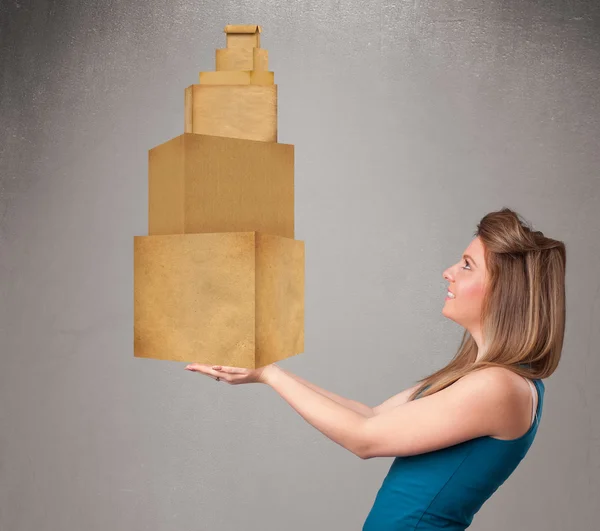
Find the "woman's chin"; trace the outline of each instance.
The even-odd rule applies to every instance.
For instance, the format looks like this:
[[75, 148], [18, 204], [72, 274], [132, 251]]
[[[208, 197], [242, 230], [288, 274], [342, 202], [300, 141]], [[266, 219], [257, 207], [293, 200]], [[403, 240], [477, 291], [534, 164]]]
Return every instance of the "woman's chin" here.
[[451, 315], [452, 313], [448, 306], [448, 301], [447, 300], [442, 309], [442, 314], [447, 317], [451, 318]]

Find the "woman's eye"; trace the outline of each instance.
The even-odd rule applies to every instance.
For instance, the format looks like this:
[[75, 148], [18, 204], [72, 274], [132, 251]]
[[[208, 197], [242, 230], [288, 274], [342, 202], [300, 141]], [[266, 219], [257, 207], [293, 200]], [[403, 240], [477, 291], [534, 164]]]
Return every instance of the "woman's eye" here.
[[[470, 267], [470, 266], [467, 260], [465, 258], [465, 262], [466, 266], [468, 266], [470, 270]], [[466, 269], [466, 267], [464, 266], [461, 268]]]

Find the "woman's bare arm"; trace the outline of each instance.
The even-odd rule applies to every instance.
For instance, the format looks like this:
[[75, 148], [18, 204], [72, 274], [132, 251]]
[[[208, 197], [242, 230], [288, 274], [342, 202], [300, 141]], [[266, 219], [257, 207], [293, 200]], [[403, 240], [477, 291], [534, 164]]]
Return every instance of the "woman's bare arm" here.
[[371, 407], [360, 402], [342, 397], [319, 387], [293, 373], [278, 367], [284, 372], [302, 384], [346, 407], [360, 414], [365, 417], [372, 417], [394, 408], [407, 402], [409, 397], [421, 384], [417, 384], [404, 390], [396, 395], [393, 396], [377, 406]]
[[373, 408], [354, 400], [344, 398], [331, 392], [321, 388], [294, 374], [279, 367], [279, 369], [307, 387], [325, 396], [349, 409], [354, 411], [365, 417], [371, 417], [375, 415]]
[[421, 384], [420, 383], [406, 389], [390, 398], [385, 401], [377, 406], [373, 408], [374, 415], [378, 415], [384, 412], [394, 408], [400, 405], [405, 404], [410, 396]]

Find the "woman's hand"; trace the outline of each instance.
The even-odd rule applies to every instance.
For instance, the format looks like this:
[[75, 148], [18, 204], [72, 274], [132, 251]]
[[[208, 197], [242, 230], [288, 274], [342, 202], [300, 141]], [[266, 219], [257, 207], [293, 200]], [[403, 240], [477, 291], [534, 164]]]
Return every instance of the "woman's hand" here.
[[248, 383], [267, 383], [269, 376], [276, 366], [272, 364], [256, 369], [251, 369], [194, 363], [191, 363], [184, 368], [188, 370], [202, 373], [216, 380], [217, 378], [232, 385], [236, 385]]

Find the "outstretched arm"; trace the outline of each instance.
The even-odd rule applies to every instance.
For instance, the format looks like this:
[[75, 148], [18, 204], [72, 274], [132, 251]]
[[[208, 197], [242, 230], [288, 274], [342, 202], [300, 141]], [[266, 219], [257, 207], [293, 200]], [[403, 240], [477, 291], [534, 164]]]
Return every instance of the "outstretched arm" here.
[[347, 408], [333, 400], [304, 385], [286, 373], [276, 365], [271, 365], [264, 382], [276, 391], [310, 424], [326, 436], [359, 457], [363, 458], [364, 452], [362, 435], [364, 423], [369, 419], [353, 410]]
[[345, 407], [358, 413], [364, 417], [368, 417], [369, 418], [375, 415], [374, 408], [360, 402], [342, 397], [332, 392], [321, 388], [297, 375], [279, 367], [279, 369], [299, 382], [322, 395], [331, 399]]

